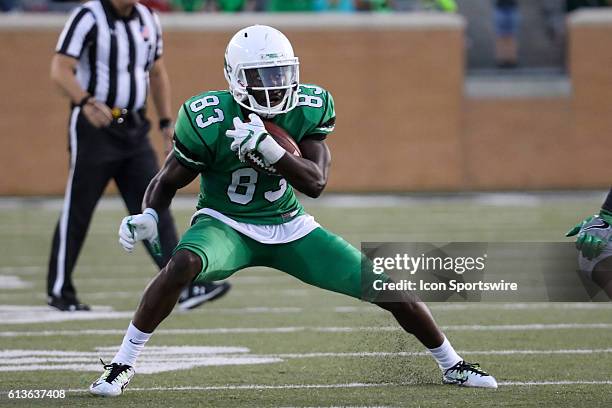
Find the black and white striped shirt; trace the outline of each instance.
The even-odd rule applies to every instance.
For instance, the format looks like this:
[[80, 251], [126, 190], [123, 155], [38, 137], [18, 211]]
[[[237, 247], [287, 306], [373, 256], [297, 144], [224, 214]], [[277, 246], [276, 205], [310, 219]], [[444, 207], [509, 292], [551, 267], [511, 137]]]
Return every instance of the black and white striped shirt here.
[[149, 70], [162, 53], [163, 46], [161, 28], [158, 16], [144, 5], [136, 4], [129, 18], [118, 15], [109, 0], [92, 0], [75, 9], [63, 29], [55, 52], [78, 59], [76, 76], [81, 86], [97, 99], [104, 102], [111, 108], [125, 108], [129, 110], [137, 110], [145, 107], [149, 82]]

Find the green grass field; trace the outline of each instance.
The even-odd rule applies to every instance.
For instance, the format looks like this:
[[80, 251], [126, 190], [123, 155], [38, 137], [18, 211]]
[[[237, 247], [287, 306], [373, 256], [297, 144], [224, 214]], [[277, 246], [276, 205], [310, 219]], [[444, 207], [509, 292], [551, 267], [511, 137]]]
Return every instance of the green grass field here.
[[[368, 304], [309, 287], [280, 272], [261, 268], [246, 269], [232, 277], [233, 290], [223, 299], [187, 313], [174, 312], [149, 342], [131, 385], [121, 399], [101, 400], [87, 395], [87, 386], [100, 374], [98, 356], [111, 360], [146, 283], [156, 272], [142, 247], [129, 256], [117, 245], [116, 232], [124, 211], [114, 207], [98, 209], [75, 273], [75, 280], [82, 300], [95, 306], [90, 315], [49, 312], [45, 304], [45, 273], [51, 235], [60, 210], [43, 202], [27, 201], [0, 205], [0, 406], [67, 406], [114, 405], [160, 407], [211, 406], [489, 406], [612, 406], [612, 307], [608, 304], [561, 303], [485, 304], [432, 303], [431, 309], [457, 350], [495, 375], [501, 386], [496, 390], [473, 390], [441, 385], [439, 369], [416, 340], [397, 329], [391, 317]], [[308, 210], [325, 226], [357, 245], [362, 241], [564, 241], [563, 232], [579, 218], [595, 211], [602, 202], [591, 194], [583, 201], [578, 194], [572, 199], [524, 197], [509, 205], [503, 196], [494, 200], [430, 198], [367, 206], [328, 206], [308, 204]], [[8, 399], [9, 390], [67, 390], [65, 399]], [[179, 228], [184, 229], [192, 211], [180, 208], [174, 212]]]

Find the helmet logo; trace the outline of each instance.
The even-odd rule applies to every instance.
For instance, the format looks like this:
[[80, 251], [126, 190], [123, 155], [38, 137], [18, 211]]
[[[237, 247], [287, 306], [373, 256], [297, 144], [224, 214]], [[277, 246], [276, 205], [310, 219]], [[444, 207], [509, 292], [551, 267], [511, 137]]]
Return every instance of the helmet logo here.
[[262, 54], [260, 55], [260, 59], [265, 60], [275, 59], [279, 59], [284, 57], [284, 54], [282, 53], [270, 53], [266, 54]]

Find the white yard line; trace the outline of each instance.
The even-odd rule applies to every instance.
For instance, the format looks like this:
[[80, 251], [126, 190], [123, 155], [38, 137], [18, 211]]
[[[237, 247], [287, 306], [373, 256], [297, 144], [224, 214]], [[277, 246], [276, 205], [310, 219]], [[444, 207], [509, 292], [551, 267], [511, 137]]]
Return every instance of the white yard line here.
[[13, 275], [17, 274], [22, 275], [36, 275], [40, 273], [44, 270], [44, 266], [4, 266], [0, 268], [0, 275]]
[[[336, 358], [349, 357], [403, 357], [430, 356], [429, 352], [423, 351], [421, 352], [332, 352], [296, 353], [263, 355], [257, 355], [257, 357], [279, 358], [284, 359], [319, 358], [332, 357]], [[492, 355], [496, 356], [509, 355], [575, 355], [612, 353], [612, 348], [604, 349], [569, 349], [547, 350], [475, 350], [471, 351], [467, 350], [460, 350], [456, 352], [462, 355]]]
[[[140, 276], [130, 277], [114, 275], [110, 275], [103, 278], [87, 278], [87, 284], [97, 287], [112, 286], [117, 284], [117, 281], [120, 281], [122, 285], [132, 285], [136, 284], [142, 286], [143, 290], [146, 285], [153, 277], [154, 273], [149, 276]], [[260, 276], [251, 276], [235, 277], [231, 279], [232, 283], [243, 285], [259, 285], [274, 286], [291, 284], [295, 282], [294, 278], [279, 273], [279, 276], [272, 276], [268, 277]], [[0, 279], [6, 280], [10, 279], [14, 281], [22, 279], [16, 276], [0, 274]], [[24, 288], [32, 286], [32, 282], [24, 282]], [[13, 287], [2, 287], [2, 283], [0, 280], [0, 289], [13, 289]], [[139, 268], [134, 267], [134, 270]]]
[[[262, 355], [250, 354], [249, 349], [241, 347], [153, 346], [146, 349], [139, 369], [142, 374], [147, 374], [208, 366], [279, 363], [287, 359], [357, 357], [403, 357], [410, 356], [429, 357], [429, 352], [357, 352], [349, 353], [323, 352]], [[10, 350], [0, 350], [0, 372], [52, 370], [99, 371], [99, 365], [93, 362], [99, 357], [113, 354], [117, 347], [100, 347], [93, 351], [37, 350], [18, 349]], [[358, 388], [417, 385], [416, 381], [400, 383], [361, 383], [327, 384], [271, 385], [244, 385], [165, 387], [131, 388], [130, 391], [189, 391], [295, 389], [334, 388]], [[458, 351], [464, 355], [576, 355], [612, 353], [612, 348], [600, 349], [519, 350], [486, 350]], [[611, 380], [570, 380], [556, 381], [500, 381], [499, 386], [586, 385], [612, 385]], [[86, 389], [70, 389], [74, 393], [86, 392]]]
[[[297, 384], [275, 385], [259, 385], [255, 384], [237, 385], [213, 386], [192, 386], [170, 387], [140, 387], [128, 388], [128, 392], [168, 391], [215, 391], [238, 390], [274, 390], [297, 389], [319, 389], [342, 388], [362, 388], [385, 387], [419, 385], [415, 382], [403, 382], [401, 383], [356, 383], [334, 384]], [[574, 381], [551, 381], [529, 382], [501, 382], [497, 384], [500, 386], [536, 386], [559, 385], [612, 385], [612, 381], [606, 380], [594, 380], [590, 381], [584, 380], [578, 380]], [[85, 389], [68, 389], [67, 392], [74, 393], [78, 393], [89, 392]]]
[[[311, 293], [315, 293], [318, 289], [287, 289], [269, 288], [262, 286], [254, 290], [231, 289], [233, 297], [248, 296], [251, 298], [260, 297], [270, 298], [271, 294], [277, 297], [306, 297]], [[90, 292], [83, 290], [79, 292], [83, 301], [88, 301], [92, 299], [104, 299], [125, 298], [136, 297], [136, 299], [140, 299], [146, 285], [145, 284], [138, 286], [140, 288], [132, 291], [102, 292]], [[29, 299], [44, 299], [45, 301], [38, 304], [46, 303], [47, 296], [42, 289], [39, 293], [31, 293], [31, 291], [13, 291], [0, 293], [0, 299], [8, 302], [12, 299], [23, 299], [25, 293]], [[240, 287], [244, 287], [241, 283]], [[314, 306], [311, 310], [315, 310]]]
[[[429, 308], [434, 311], [494, 310], [516, 311], [547, 310], [612, 310], [612, 303], [605, 303], [600, 303], [485, 303], [468, 303], [428, 304]], [[298, 309], [308, 312], [331, 311], [338, 313], [376, 313], [387, 314], [385, 310], [375, 306], [339, 306], [319, 307], [310, 305]], [[140, 297], [144, 289], [130, 291], [94, 292], [80, 291], [83, 299], [99, 299]], [[209, 307], [202, 309], [196, 309], [197, 313], [206, 312], [216, 313], [220, 311], [227, 313], [240, 312], [246, 308], [220, 308]], [[0, 298], [23, 298], [23, 292], [0, 293]], [[289, 296], [294, 296], [298, 290], [275, 290], [275, 294], [285, 294]], [[275, 307], [270, 305], [269, 309], [286, 310], [290, 313], [299, 308], [281, 306]], [[236, 289], [231, 293], [243, 295], [249, 294], [253, 296], [253, 292]], [[46, 299], [46, 293], [34, 294], [35, 298]], [[257, 289], [257, 293], [261, 294], [261, 290]], [[259, 305], [252, 308], [259, 309]], [[102, 306], [94, 306], [97, 308]]]
[[[116, 352], [117, 347], [102, 347], [93, 352], [53, 350], [29, 350], [25, 349], [5, 350], [0, 350], [0, 356], [3, 360], [3, 364], [15, 365], [41, 363], [89, 363], [101, 356], [111, 355]], [[232, 357], [231, 353], [248, 353], [249, 349], [242, 347], [201, 347], [179, 346], [151, 346], [145, 350], [149, 353], [155, 353], [157, 359], [164, 359], [170, 362], [180, 361], [184, 362], [195, 361], [202, 357], [199, 354], [214, 354], [221, 357]], [[320, 358], [389, 357], [429, 357], [431, 353], [424, 351], [417, 352], [320, 352], [298, 353], [262, 354], [248, 354], [249, 357], [261, 359], [299, 359]], [[605, 354], [612, 353], [612, 347], [602, 349], [572, 349], [536, 350], [458, 350], [459, 355], [486, 355], [495, 356], [518, 355], [576, 355]]]
[[[247, 334], [260, 333], [267, 334], [304, 332], [331, 333], [380, 332], [401, 331], [400, 326], [348, 327], [288, 327], [252, 328], [213, 328], [191, 329], [162, 329], [155, 332], [156, 335], [206, 334]], [[604, 330], [612, 329], [612, 323], [563, 323], [561, 324], [482, 325], [459, 325], [441, 326], [444, 331], [522, 331], [561, 330], [588, 329]], [[104, 335], [123, 335], [126, 329], [85, 329], [81, 330], [49, 330], [27, 331], [0, 331], [0, 337], [32, 337], [65, 336]]]
[[[217, 391], [240, 390], [276, 390], [299, 389], [323, 389], [346, 388], [365, 388], [406, 386], [419, 385], [419, 383], [413, 382], [403, 382], [399, 383], [355, 383], [333, 384], [296, 384], [274, 385], [253, 384], [235, 385], [211, 386], [189, 386], [167, 387], [129, 387], [127, 393], [138, 392], [163, 391]], [[520, 386], [530, 387], [534, 386], [577, 385], [612, 385], [612, 381], [608, 380], [576, 380], [574, 381], [556, 381], [518, 382], [510, 381], [497, 383], [501, 387]], [[87, 389], [84, 388], [80, 389], [67, 389], [66, 392], [71, 393], [87, 393]], [[5, 395], [9, 391], [1, 391], [0, 395]]]
[[575, 381], [550, 381], [528, 382], [510, 382], [512, 381], [498, 383], [498, 385], [503, 386], [535, 386], [558, 385], [612, 385], [612, 380], [577, 380]]
[[[547, 310], [612, 310], [612, 303], [606, 302], [585, 302], [561, 303], [557, 302], [543, 303], [477, 303], [432, 303], [427, 306], [434, 311], [494, 310], [516, 311]], [[284, 309], [289, 313], [295, 313], [297, 309], [308, 312], [331, 311], [338, 313], [388, 313], [384, 310], [374, 305], [356, 305], [319, 307], [310, 305], [305, 308], [297, 308], [280, 306], [276, 307], [265, 307], [279, 314]], [[131, 291], [111, 291], [97, 292], [80, 291], [82, 298], [87, 299], [99, 299], [140, 297], [145, 288]], [[239, 313], [246, 309], [261, 309], [257, 306], [245, 308], [219, 308], [209, 307], [202, 309], [197, 309], [197, 312], [226, 313]], [[289, 296], [308, 294], [309, 286], [301, 289], [288, 289], [280, 290], [276, 289], [269, 291], [277, 294], [285, 294]], [[261, 283], [270, 277], [267, 276], [250, 276], [238, 279], [238, 283]], [[23, 292], [0, 293], [0, 299], [7, 298], [23, 298]], [[0, 275], [7, 273], [19, 274], [17, 269], [10, 267], [4, 268], [0, 267]], [[23, 267], [25, 272], [21, 272], [21, 274], [33, 274], [36, 267]], [[249, 294], [253, 296], [253, 292], [244, 291], [237, 289], [232, 291], [232, 293], [243, 295]], [[46, 293], [29, 294], [41, 299], [46, 299]], [[264, 289], [257, 289], [256, 293], [269, 292]], [[24, 304], [19, 307], [26, 307]]]
[[[315, 200], [301, 197], [302, 203], [307, 207], [347, 207], [362, 208], [407, 206], [429, 204], [439, 204], [442, 197], [446, 202], [494, 206], [517, 207], [533, 206], [535, 204], [566, 202], [574, 202], [583, 203], [589, 201], [599, 202], [604, 200], [607, 191], [601, 190], [592, 190], [590, 191], [578, 191], [524, 192], [525, 193], [503, 192], [437, 194], [418, 193], [414, 194], [351, 194], [329, 193]], [[56, 211], [61, 208], [62, 200], [58, 198], [34, 197], [2, 197], [0, 201], [0, 210], [31, 209], [51, 210]], [[173, 210], [194, 210], [197, 199], [195, 195], [185, 194], [174, 198], [172, 205]], [[98, 205], [98, 209], [124, 211], [124, 204], [118, 196], [106, 196], [101, 199]]]
[[612, 329], [612, 323], [561, 323], [557, 324], [518, 324], [496, 325], [456, 325], [442, 326], [442, 330], [453, 331], [528, 331], [551, 330], [584, 329]]
[[[443, 331], [525, 331], [579, 329], [612, 329], [612, 323], [560, 323], [558, 324], [516, 324], [494, 325], [454, 325], [440, 326]], [[324, 327], [306, 328], [313, 331], [320, 332], [334, 332], [387, 331], [401, 331], [402, 329], [398, 326], [376, 326], [372, 327]]]
[[562, 303], [553, 302], [549, 303], [446, 303], [442, 304], [438, 303], [428, 305], [431, 310], [447, 310], [451, 311], [458, 310], [458, 311], [465, 310], [481, 309], [488, 310], [539, 310], [544, 309], [567, 310], [598, 310], [603, 309], [605, 310], [612, 309], [612, 303], [604, 302], [586, 303]]
[[[436, 303], [428, 304], [429, 309], [433, 311], [454, 311], [477, 310], [482, 311], [493, 310], [516, 311], [549, 310], [612, 310], [612, 303], [602, 302], [600, 303], [443, 303], [445, 304]], [[333, 308], [334, 312], [341, 313], [387, 313], [384, 310], [372, 305], [367, 306], [337, 306]]]
[[[111, 307], [105, 306], [93, 306], [92, 311], [72, 312], [62, 312], [54, 310], [47, 306], [0, 305], [0, 325], [43, 323], [73, 321], [86, 321], [106, 319], [119, 319], [132, 318], [134, 311], [114, 311]], [[209, 309], [202, 309], [196, 312], [189, 312], [199, 314], [203, 313], [207, 314], [232, 315], [281, 314], [301, 313], [302, 309], [294, 307], [276, 307], [255, 306], [253, 307]]]
[[[277, 327], [264, 329], [258, 328], [226, 328], [204, 329], [162, 329], [155, 332], [156, 335], [204, 334], [240, 334], [263, 333], [292, 333], [305, 331], [305, 327]], [[52, 330], [30, 331], [4, 331], [0, 332], [0, 337], [36, 337], [59, 336], [109, 335], [125, 335], [125, 329], [84, 329], [82, 330]]]
[[26, 289], [31, 288], [34, 284], [32, 282], [23, 280], [21, 277], [13, 275], [0, 275], [0, 289], [3, 290]]

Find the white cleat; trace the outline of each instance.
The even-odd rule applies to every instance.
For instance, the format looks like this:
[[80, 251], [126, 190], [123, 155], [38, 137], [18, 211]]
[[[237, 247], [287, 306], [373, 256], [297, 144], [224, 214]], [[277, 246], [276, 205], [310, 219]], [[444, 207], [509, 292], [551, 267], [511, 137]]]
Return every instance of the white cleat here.
[[493, 388], [497, 389], [497, 382], [495, 378], [480, 368], [479, 364], [460, 361], [454, 366], [446, 370], [443, 375], [443, 384], [453, 384], [466, 387]]
[[106, 364], [102, 363], [105, 371], [97, 380], [90, 385], [89, 389], [90, 393], [97, 396], [110, 397], [115, 397], [121, 395], [136, 372], [133, 367], [116, 363]]

